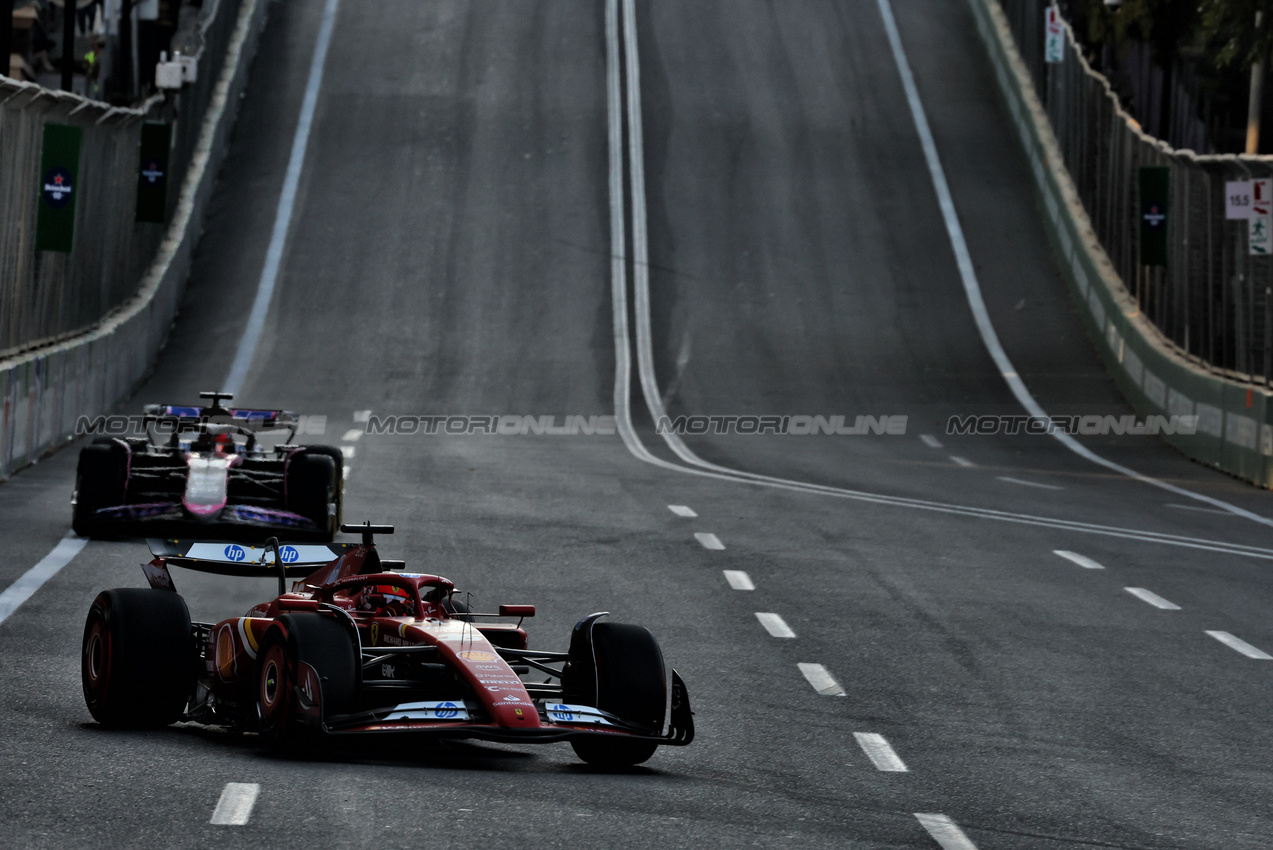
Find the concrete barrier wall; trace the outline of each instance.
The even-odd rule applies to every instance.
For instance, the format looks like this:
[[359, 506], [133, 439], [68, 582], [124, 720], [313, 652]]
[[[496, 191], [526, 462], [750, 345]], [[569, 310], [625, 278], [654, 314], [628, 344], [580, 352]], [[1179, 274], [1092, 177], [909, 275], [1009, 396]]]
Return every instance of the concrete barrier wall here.
[[267, 9], [267, 0], [243, 0], [222, 68], [206, 113], [174, 213], [155, 258], [141, 281], [137, 295], [91, 331], [60, 344], [0, 362], [0, 480], [72, 438], [77, 417], [104, 414], [133, 391], [150, 370], [167, 337], [189, 273], [192, 256], [228, 140]]
[[[1096, 236], [1064, 162], [1051, 125], [1016, 46], [1003, 11], [996, 0], [969, 0], [980, 35], [987, 47], [999, 86], [1030, 163], [1052, 242], [1089, 331], [1106, 366], [1139, 416], [1196, 417], [1195, 433], [1162, 434], [1163, 438], [1192, 458], [1263, 487], [1273, 486], [1273, 409], [1269, 391], [1214, 375], [1185, 360], [1141, 313]], [[1066, 61], [1076, 61], [1067, 51]]]

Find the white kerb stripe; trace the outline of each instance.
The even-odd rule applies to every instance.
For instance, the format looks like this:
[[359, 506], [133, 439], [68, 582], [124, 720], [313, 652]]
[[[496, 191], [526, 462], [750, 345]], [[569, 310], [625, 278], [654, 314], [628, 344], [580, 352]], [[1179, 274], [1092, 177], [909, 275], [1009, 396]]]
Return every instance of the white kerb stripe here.
[[350, 429], [341, 437], [342, 441], [349, 442], [354, 442], [360, 439], [364, 435], [364, 431], [357, 429]]
[[225, 785], [209, 823], [215, 825], [237, 826], [246, 824], [249, 820], [260, 789], [259, 783], [238, 783], [232, 782]]
[[944, 850], [976, 850], [976, 846], [949, 817], [943, 814], [929, 813], [915, 813], [915, 816], [930, 835]]
[[694, 536], [703, 547], [710, 550], [724, 550], [725, 546], [714, 533], [695, 533]]
[[928, 447], [936, 449], [942, 448], [942, 443], [937, 438], [932, 435], [926, 434], [921, 434], [920, 438]]
[[976, 466], [974, 463], [961, 456], [950, 456], [950, 460], [962, 467], [967, 468], [971, 468]]
[[1066, 559], [1086, 569], [1106, 569], [1103, 565], [1087, 557], [1071, 551], [1063, 550], [1054, 550], [1054, 554]]
[[283, 184], [277, 207], [272, 233], [261, 276], [245, 329], [238, 346], [222, 392], [237, 394], [242, 387], [263, 330], [281, 264], [295, 204], [324, 69], [340, 0], [326, 0], [317, 41], [308, 74], [308, 78]]
[[743, 571], [731, 570], [724, 570], [723, 573], [727, 581], [734, 590], [751, 591], [755, 590], [755, 586], [747, 573]]
[[1157, 608], [1164, 610], [1182, 610], [1179, 606], [1148, 590], [1143, 588], [1131, 587], [1125, 587], [1124, 590], [1145, 602]]
[[679, 505], [667, 505], [668, 509], [676, 515], [680, 517], [693, 518], [698, 516], [696, 512], [687, 506]]
[[772, 636], [778, 638], [795, 638], [796, 634], [785, 622], [781, 616], [775, 613], [761, 612], [756, 612], [755, 615], [762, 625], [768, 632]]
[[877, 769], [884, 772], [909, 772], [907, 767], [884, 737], [880, 734], [855, 732], [854, 736], [858, 743]]
[[1227, 632], [1223, 631], [1205, 631], [1206, 634], [1244, 655], [1250, 658], [1258, 660], [1273, 660], [1272, 656]]
[[0, 623], [4, 622], [15, 610], [35, 593], [39, 588], [72, 560], [84, 547], [88, 541], [68, 534], [55, 546], [53, 550], [14, 582], [0, 594]]
[[814, 663], [799, 663], [798, 666], [801, 672], [813, 688], [821, 695], [844, 697], [846, 695], [844, 690], [823, 665]]

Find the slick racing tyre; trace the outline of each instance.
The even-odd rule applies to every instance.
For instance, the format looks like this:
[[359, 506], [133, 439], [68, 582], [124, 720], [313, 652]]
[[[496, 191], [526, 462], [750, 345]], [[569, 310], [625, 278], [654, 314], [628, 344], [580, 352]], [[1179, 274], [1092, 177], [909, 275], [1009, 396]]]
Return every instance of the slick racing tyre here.
[[173, 592], [151, 589], [128, 588], [104, 591], [95, 598], [87, 618], [82, 643], [82, 684], [87, 707], [96, 720], [106, 726], [164, 726], [180, 720], [188, 700], [194, 689], [197, 655], [188, 609], [182, 597]]
[[[287, 509], [312, 521], [324, 539], [330, 540], [339, 525], [341, 490], [341, 460], [322, 450], [328, 448], [322, 446], [298, 450], [288, 460], [285, 478]], [[331, 505], [335, 506], [334, 514], [328, 512]]]
[[128, 448], [112, 439], [90, 445], [81, 450], [78, 463], [72, 522], [74, 532], [83, 537], [91, 536], [99, 532], [99, 525], [94, 519], [94, 512], [100, 508], [118, 505], [124, 502], [128, 463]]
[[302, 613], [282, 615], [265, 635], [258, 653], [256, 699], [261, 738], [272, 748], [296, 754], [320, 730], [302, 726], [298, 714], [294, 688], [300, 680], [300, 664], [307, 664], [314, 668], [320, 681], [322, 714], [326, 717], [350, 712], [356, 700], [359, 681], [360, 659], [352, 638], [345, 625], [334, 618], [317, 614]]
[[[641, 726], [652, 735], [660, 734], [665, 719], [666, 687], [664, 659], [657, 642], [647, 629], [634, 625], [604, 622], [591, 624], [589, 641], [587, 634], [572, 640], [570, 648], [571, 675], [563, 678], [563, 687], [576, 698], [629, 722]], [[652, 756], [657, 746], [655, 742], [619, 737], [596, 737], [573, 739], [571, 745], [578, 756], [589, 764], [612, 767], [640, 764]]]

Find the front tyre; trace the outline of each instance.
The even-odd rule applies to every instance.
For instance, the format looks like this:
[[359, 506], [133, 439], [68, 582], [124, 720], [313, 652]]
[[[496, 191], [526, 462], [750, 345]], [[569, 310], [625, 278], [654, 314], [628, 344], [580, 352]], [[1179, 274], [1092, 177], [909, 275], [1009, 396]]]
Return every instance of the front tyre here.
[[[590, 623], [589, 634], [571, 642], [570, 665], [574, 675], [562, 684], [586, 702], [658, 736], [662, 730], [667, 696], [664, 660], [658, 643], [647, 629], [634, 625], [604, 622]], [[574, 739], [570, 742], [576, 754], [586, 763], [608, 767], [619, 767], [639, 764], [648, 760], [657, 748], [657, 742], [615, 735]]]
[[82, 686], [88, 710], [98, 722], [108, 726], [152, 727], [168, 725], [180, 720], [195, 684], [196, 649], [188, 609], [182, 597], [170, 591], [130, 588], [104, 591], [95, 598], [86, 621], [82, 644]]

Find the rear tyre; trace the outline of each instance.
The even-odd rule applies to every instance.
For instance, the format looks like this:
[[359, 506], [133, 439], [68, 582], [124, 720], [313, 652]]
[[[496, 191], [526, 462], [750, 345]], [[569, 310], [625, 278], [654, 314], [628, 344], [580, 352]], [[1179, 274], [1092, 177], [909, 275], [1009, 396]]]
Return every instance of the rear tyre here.
[[[563, 686], [591, 705], [643, 728], [653, 735], [661, 733], [665, 717], [666, 691], [665, 665], [658, 643], [647, 629], [636, 625], [602, 622], [591, 625], [591, 641], [571, 641], [571, 667], [583, 681], [563, 681]], [[656, 742], [619, 737], [598, 737], [571, 740], [571, 744], [576, 754], [586, 763], [608, 767], [619, 767], [643, 763], [652, 756], [657, 747]], [[591, 644], [592, 659], [572, 657], [587, 651], [587, 643]]]
[[100, 508], [123, 504], [125, 496], [128, 462], [128, 448], [112, 440], [107, 442], [95, 443], [82, 449], [78, 460], [76, 486], [72, 522], [74, 533], [86, 537], [99, 533], [100, 525], [94, 518], [95, 512]]
[[258, 652], [256, 699], [262, 739], [276, 749], [296, 753], [320, 733], [320, 729], [301, 725], [294, 688], [300, 680], [301, 663], [312, 666], [320, 679], [322, 714], [326, 717], [351, 711], [357, 696], [361, 660], [350, 634], [341, 622], [323, 615], [303, 613], [282, 615], [267, 633]]
[[187, 607], [181, 596], [169, 591], [129, 588], [101, 592], [90, 607], [82, 643], [82, 684], [87, 707], [96, 720], [106, 726], [154, 727], [167, 725], [180, 720], [195, 683], [196, 648]]
[[[295, 453], [288, 461], [285, 479], [287, 509], [312, 521], [323, 538], [330, 540], [339, 526], [341, 483], [341, 464], [327, 452], [305, 449]], [[334, 506], [335, 514], [329, 513], [329, 506]], [[329, 447], [313, 447], [317, 449], [325, 449]]]

